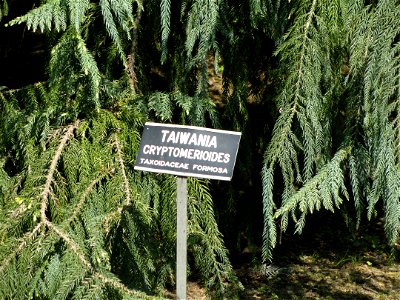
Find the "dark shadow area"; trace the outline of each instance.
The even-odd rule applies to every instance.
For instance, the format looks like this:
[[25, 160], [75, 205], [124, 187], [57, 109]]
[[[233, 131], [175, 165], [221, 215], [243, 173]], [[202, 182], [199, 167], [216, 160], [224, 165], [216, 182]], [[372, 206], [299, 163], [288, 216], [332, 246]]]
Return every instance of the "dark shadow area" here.
[[2, 19], [0, 23], [1, 28], [0, 33], [0, 89], [15, 89], [44, 80], [48, 55], [45, 42], [45, 35], [39, 32], [33, 32], [26, 27], [24, 23], [20, 25], [8, 26], [7, 23], [16, 17], [20, 16], [35, 7], [35, 1], [21, 1], [11, 0], [9, 3], [9, 10], [10, 14]]
[[364, 222], [359, 231], [350, 231], [341, 215], [322, 211], [315, 215], [309, 216], [303, 235], [292, 235], [290, 231], [282, 236], [282, 242], [277, 246], [272, 264], [262, 266], [260, 258], [262, 252], [242, 253], [234, 266], [237, 274], [245, 289], [239, 299], [341, 299], [345, 300], [400, 299], [400, 277], [399, 248], [392, 248], [386, 245], [381, 218], [368, 223]]

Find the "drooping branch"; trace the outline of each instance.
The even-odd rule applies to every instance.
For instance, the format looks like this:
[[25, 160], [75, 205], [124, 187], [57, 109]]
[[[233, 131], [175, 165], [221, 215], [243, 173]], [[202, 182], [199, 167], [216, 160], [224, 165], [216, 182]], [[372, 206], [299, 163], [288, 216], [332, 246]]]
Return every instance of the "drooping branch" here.
[[112, 278], [110, 278], [98, 272], [97, 272], [93, 275], [105, 284], [108, 284], [116, 289], [124, 292], [125, 294], [130, 295], [136, 298], [137, 299], [154, 300], [156, 298], [153, 296], [149, 296], [142, 292], [137, 291], [129, 289], [129, 288], [120, 282]]
[[308, 14], [306, 23], [304, 27], [304, 33], [302, 39], [302, 45], [301, 52], [299, 60], [299, 68], [297, 76], [297, 80], [295, 85], [296, 89], [295, 95], [296, 99], [300, 98], [301, 97], [300, 92], [301, 83], [303, 79], [304, 75], [303, 73], [304, 61], [306, 46], [309, 32], [308, 32], [314, 16], [317, 2], [317, 0], [313, 0], [313, 2], [310, 10]]
[[44, 223], [47, 219], [46, 212], [48, 204], [48, 199], [51, 189], [51, 184], [53, 180], [53, 176], [55, 171], [62, 152], [67, 142], [72, 135], [73, 134], [73, 130], [77, 128], [79, 124], [79, 120], [75, 120], [77, 121], [73, 124], [69, 125], [66, 132], [61, 140], [56, 152], [52, 160], [50, 165], [49, 170], [46, 176], [46, 180], [41, 197], [42, 201], [41, 202], [41, 222]]
[[154, 297], [147, 296], [145, 293], [129, 289], [129, 288], [120, 282], [115, 279], [106, 276], [100, 272], [96, 271], [92, 264], [87, 260], [82, 252], [79, 247], [73, 239], [69, 237], [67, 233], [66, 233], [61, 229], [56, 226], [52, 223], [47, 220], [44, 222], [47, 227], [55, 232], [66, 244], [69, 249], [74, 253], [89, 272], [93, 274], [94, 277], [99, 279], [102, 283], [110, 285], [116, 289], [121, 291], [129, 295], [137, 297], [140, 299], [154, 299]]
[[85, 258], [84, 254], [80, 251], [79, 247], [74, 240], [69, 237], [65, 232], [46, 219], [44, 223], [47, 227], [55, 232], [67, 245], [70, 250], [75, 253], [75, 254], [79, 259], [81, 262], [89, 271], [93, 271], [93, 267], [89, 261]]
[[115, 211], [110, 214], [105, 218], [104, 227], [106, 232], [110, 231], [109, 230], [109, 225], [112, 219], [119, 216], [122, 212], [124, 207], [129, 205], [131, 202], [131, 194], [128, 177], [127, 176], [125, 170], [125, 165], [122, 152], [121, 145], [117, 137], [115, 135], [115, 139], [114, 144], [116, 149], [117, 155], [117, 159], [121, 170], [121, 174], [123, 181], [124, 188], [125, 194], [125, 200], [122, 205], [119, 206], [116, 211]]
[[[126, 196], [124, 204], [125, 207], [131, 203], [131, 194], [129, 185], [129, 181], [126, 174], [125, 169], [125, 164], [123, 158], [123, 156], [120, 143], [118, 139], [116, 137], [115, 141], [115, 145], [117, 152], [117, 158], [119, 162], [124, 185], [124, 189]], [[122, 210], [122, 208], [117, 209], [120, 210]]]
[[90, 183], [82, 194], [78, 203], [75, 208], [73, 212], [70, 216], [65, 222], [67, 225], [73, 221], [81, 210], [82, 207], [87, 197], [96, 185], [98, 183], [109, 173], [107, 173], [106, 172], [101, 174], [97, 177]]
[[43, 223], [41, 222], [39, 223], [38, 223], [32, 231], [26, 234], [25, 235], [19, 245], [17, 246], [13, 252], [9, 254], [5, 260], [1, 262], [0, 269], [0, 273], [2, 273], [5, 268], [17, 254], [21, 252], [26, 245], [27, 245], [29, 240], [31, 240], [40, 229], [42, 227]]
[[66, 132], [62, 138], [55, 154], [50, 165], [49, 170], [46, 176], [46, 180], [41, 197], [41, 219], [39, 223], [35, 226], [33, 230], [25, 235], [22, 240], [18, 247], [9, 256], [2, 264], [0, 268], [0, 272], [4, 269], [13, 258], [18, 253], [26, 246], [28, 241], [33, 238], [43, 225], [50, 228], [51, 222], [47, 219], [46, 213], [48, 202], [48, 198], [51, 192], [51, 185], [56, 168], [62, 152], [67, 142], [73, 133], [73, 130], [79, 125], [79, 119], [75, 123], [68, 126]]
[[[50, 165], [49, 170], [46, 176], [46, 180], [41, 197], [41, 220], [32, 231], [28, 234], [26, 236], [7, 261], [0, 266], [0, 272], [19, 251], [26, 245], [28, 240], [30, 239], [44, 226], [51, 230], [63, 240], [70, 251], [72, 251], [78, 258], [87, 271], [93, 274], [93, 276], [105, 284], [109, 285], [118, 290], [126, 294], [143, 299], [154, 299], [151, 297], [146, 295], [145, 293], [129, 289], [129, 288], [117, 280], [109, 277], [96, 270], [89, 260], [86, 258], [84, 253], [74, 239], [66, 232], [53, 223], [47, 218], [46, 213], [48, 202], [48, 198], [51, 192], [51, 185], [53, 181], [53, 177], [57, 167], [57, 164], [61, 156], [62, 152], [73, 133], [73, 130], [77, 128], [79, 124], [79, 119], [76, 122], [68, 127], [66, 132], [62, 138]], [[121, 167], [121, 171], [124, 183], [124, 189], [126, 193], [126, 197], [124, 205], [128, 205], [131, 201], [131, 196], [128, 179], [125, 170], [125, 165], [123, 160], [121, 146], [118, 140], [115, 142], [118, 156], [118, 160]], [[73, 220], [79, 211], [88, 195], [92, 191], [94, 187], [107, 173], [104, 173], [93, 180], [82, 194], [74, 212], [67, 221], [69, 222]], [[119, 215], [123, 211], [121, 206], [118, 210]]]
[[[302, 41], [299, 55], [296, 59], [298, 67], [295, 78], [295, 83], [291, 82], [289, 89], [294, 86], [293, 101], [287, 111], [283, 111], [277, 122], [276, 126], [279, 130], [279, 134], [275, 133], [270, 144], [270, 150], [274, 147], [278, 150], [276, 151], [266, 151], [266, 155], [269, 167], [273, 169], [275, 164], [282, 152], [281, 147], [285, 147], [285, 141], [290, 141], [290, 143], [297, 139], [291, 132], [295, 116], [298, 112], [298, 108], [299, 104], [302, 100], [301, 89], [304, 83], [304, 74], [306, 50], [309, 37], [309, 32], [315, 13], [317, 2], [317, 0], [314, 0], [308, 13], [307, 16], [303, 31], [299, 37]], [[287, 93], [285, 88], [285, 99]], [[278, 127], [281, 122], [283, 125]], [[278, 54], [280, 50], [275, 53]], [[280, 109], [284, 109], [282, 106]]]
[[131, 86], [134, 92], [138, 93], [140, 95], [141, 93], [138, 87], [137, 82], [137, 78], [135, 68], [135, 57], [137, 49], [138, 31], [143, 9], [142, 5], [138, 5], [136, 18], [135, 21], [135, 25], [133, 29], [132, 36], [131, 50], [129, 55], [128, 56], [128, 70]]

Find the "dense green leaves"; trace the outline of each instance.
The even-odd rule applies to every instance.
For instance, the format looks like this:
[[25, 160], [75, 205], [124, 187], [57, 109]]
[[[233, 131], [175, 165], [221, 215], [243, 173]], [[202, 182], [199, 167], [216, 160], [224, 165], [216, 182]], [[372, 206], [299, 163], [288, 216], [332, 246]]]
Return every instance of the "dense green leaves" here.
[[189, 179], [189, 244], [190, 270], [198, 274], [206, 288], [220, 297], [234, 297], [232, 286], [241, 286], [235, 277], [217, 225], [232, 217], [214, 209], [212, 194], [224, 194], [216, 202], [224, 202], [229, 189], [228, 213], [237, 216], [231, 223], [251, 223], [256, 218], [242, 215], [236, 198], [246, 199], [246, 205], [262, 209], [263, 226], [255, 231], [262, 236], [262, 261], [271, 260], [277, 242], [286, 231], [302, 232], [308, 215], [323, 209], [334, 212], [353, 205], [356, 228], [366, 219], [384, 218], [384, 227], [389, 245], [397, 242], [400, 230], [400, 108], [400, 5], [397, 0], [364, 1], [268, 1], [195, 0], [169, 1], [100, 0], [38, 1], [24, 15], [14, 16], [10, 1], [0, 0], [0, 23], [7, 16], [7, 26], [25, 26], [43, 39], [47, 67], [44, 81], [12, 90], [0, 85], [0, 274], [0, 295], [4, 298], [82, 299], [87, 298], [144, 298], [159, 294], [174, 283], [175, 227], [175, 179], [171, 176], [140, 173], [132, 170], [143, 124], [147, 120], [240, 130], [243, 134], [233, 184], [212, 189], [207, 181]]
[[[48, 81], [14, 90], [7, 90], [0, 94], [2, 114], [0, 118], [1, 133], [0, 220], [0, 276], [7, 278], [0, 283], [0, 298], [81, 299], [149, 299], [163, 294], [166, 287], [173, 286], [175, 271], [176, 207], [175, 202], [176, 182], [174, 177], [134, 172], [133, 167], [144, 121], [150, 118], [155, 120], [203, 125], [210, 121], [214, 125], [218, 124], [215, 106], [206, 93], [183, 94], [177, 86], [175, 92], [144, 89], [145, 94], [137, 95], [136, 85], [146, 87], [134, 77], [142, 63], [139, 27], [143, 7], [141, 3], [127, 0], [98, 2], [73, 0], [67, 1], [47, 1], [10, 22], [11, 27], [25, 22], [29, 30], [46, 32], [49, 48]], [[214, 216], [212, 200], [207, 181], [191, 180], [189, 186], [190, 205], [189, 250], [195, 259], [190, 269], [199, 274], [209, 291], [220, 295], [228, 293], [228, 286], [236, 280]]]
[[[143, 175], [132, 171], [132, 161], [135, 153], [139, 142], [138, 130], [117, 119], [108, 111], [100, 111], [97, 116], [51, 132], [43, 150], [38, 153], [26, 153], [36, 158], [26, 167], [29, 171], [24, 177], [25, 181], [18, 194], [5, 193], [10, 187], [2, 184], [1, 239], [1, 273], [9, 279], [1, 282], [1, 294], [3, 298], [20, 298], [27, 294], [54, 299], [62, 299], [88, 297], [92, 294], [107, 299], [107, 291], [130, 297], [148, 298], [145, 294], [137, 291], [161, 293], [174, 274], [175, 248], [175, 209], [174, 194], [176, 189], [174, 177]], [[220, 285], [228, 278], [235, 279], [212, 212], [212, 201], [205, 182], [192, 180], [189, 185], [189, 194], [193, 201], [190, 210], [189, 240], [194, 234], [193, 251], [196, 258], [195, 263], [205, 278], [217, 277], [207, 283], [210, 289], [216, 287], [220, 294], [227, 289]], [[208, 253], [206, 262], [202, 255], [204, 250]]]
[[[303, 228], [306, 214], [322, 207], [329, 210], [340, 208], [342, 196], [349, 199], [346, 181], [350, 181], [358, 225], [365, 206], [369, 220], [375, 216], [377, 203], [383, 200], [385, 215], [385, 227], [389, 243], [394, 245], [399, 233], [399, 221], [398, 163], [394, 129], [397, 120], [399, 61], [397, 41], [399, 34], [397, 20], [399, 9], [397, 1], [382, 1], [365, 8], [361, 2], [348, 3], [341, 1], [320, 2], [314, 1], [308, 5], [305, 1], [296, 11], [294, 21], [275, 53], [282, 59], [282, 69], [286, 76], [281, 93], [277, 98], [280, 115], [276, 121], [271, 141], [266, 151], [264, 163], [268, 167], [264, 172], [264, 208], [265, 220], [263, 258], [271, 260], [271, 250], [276, 242], [276, 232], [271, 230], [271, 216], [281, 220], [281, 228], [284, 232], [288, 225], [288, 216], [292, 215], [298, 233]], [[284, 184], [281, 207], [275, 208], [272, 198], [271, 172], [279, 165]], [[331, 125], [338, 122], [344, 132], [338, 134]], [[348, 167], [350, 172], [348, 180], [345, 176]]]

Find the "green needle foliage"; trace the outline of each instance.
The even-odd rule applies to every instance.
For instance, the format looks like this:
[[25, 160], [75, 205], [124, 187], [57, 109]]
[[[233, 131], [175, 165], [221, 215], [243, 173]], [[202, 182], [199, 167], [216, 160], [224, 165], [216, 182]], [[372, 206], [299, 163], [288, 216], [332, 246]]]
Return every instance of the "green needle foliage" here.
[[[189, 269], [216, 298], [234, 298], [236, 289], [241, 287], [235, 276], [217, 223], [238, 228], [250, 227], [259, 213], [264, 225], [256, 231], [262, 238], [262, 260], [270, 261], [279, 238], [292, 227], [299, 235], [306, 225], [307, 216], [323, 209], [334, 212], [354, 211], [354, 216], [345, 216], [359, 228], [363, 221], [383, 217], [387, 241], [392, 246], [398, 241], [400, 229], [400, 4], [398, 0], [351, 1], [193, 0], [172, 1], [104, 0], [36, 1], [20, 15], [15, 15], [12, 1], [0, 0], [0, 30], [14, 28], [32, 31], [43, 39], [40, 45], [47, 61], [42, 81], [13, 89], [0, 85], [0, 289], [0, 297], [6, 299], [124, 299], [144, 299], [161, 295], [164, 289], [173, 287], [175, 264], [175, 204], [176, 182], [172, 176], [134, 172], [133, 167], [143, 125], [146, 120], [239, 130], [243, 133], [233, 184], [224, 186], [197, 179], [189, 179]], [[225, 196], [215, 202], [227, 202], [214, 211], [213, 188]], [[242, 199], [253, 211], [244, 216], [239, 205]], [[220, 92], [218, 100], [210, 97], [212, 89]], [[214, 86], [215, 77], [222, 78], [222, 86]]]
[[[175, 283], [176, 229], [176, 180], [172, 175], [144, 174], [133, 169], [144, 121], [150, 120], [198, 125], [219, 124], [215, 106], [204, 89], [199, 89], [205, 84], [197, 65], [191, 65], [179, 70], [180, 74], [186, 74], [187, 81], [198, 80], [193, 89], [183, 89], [184, 83], [160, 90], [143, 76], [147, 66], [155, 65], [153, 60], [144, 54], [147, 41], [139, 29], [148, 27], [148, 18], [158, 6], [145, 8], [141, 2], [128, 0], [108, 1], [51, 1], [42, 1], [24, 15], [14, 18], [6, 26], [25, 24], [27, 29], [40, 32], [45, 36], [48, 49], [48, 77], [46, 81], [12, 90], [5, 88], [0, 95], [0, 231], [0, 299], [152, 299], [161, 297], [166, 288], [173, 288]], [[231, 285], [240, 286], [236, 278], [214, 216], [212, 199], [207, 180], [189, 179], [189, 239], [190, 273], [197, 274], [209, 292], [217, 297], [234, 294]], [[168, 36], [164, 29], [161, 38], [166, 48]], [[156, 60], [164, 59], [160, 47]], [[206, 59], [206, 49], [202, 49], [201, 57]], [[147, 34], [158, 36], [158, 30]], [[190, 49], [191, 55], [197, 55], [195, 49]], [[141, 18], [147, 8], [149, 13]]]
[[[276, 220], [280, 220], [280, 231], [287, 231], [289, 216], [294, 222], [297, 233], [303, 229], [306, 215], [322, 208], [329, 210], [339, 209], [344, 199], [353, 200], [356, 213], [356, 223], [359, 227], [363, 211], [370, 220], [377, 215], [377, 204], [382, 201], [385, 223], [385, 229], [389, 244], [393, 244], [398, 240], [400, 228], [400, 213], [398, 135], [399, 73], [400, 60], [398, 39], [400, 34], [398, 16], [400, 9], [398, 1], [372, 1], [368, 6], [362, 1], [299, 1], [293, 9], [293, 21], [274, 52], [279, 57], [284, 81], [276, 99], [280, 114], [275, 123], [271, 141], [265, 153], [263, 175], [264, 214], [263, 255], [264, 260], [270, 260], [277, 240]], [[278, 168], [283, 180], [282, 196], [278, 202], [273, 193]]]
[[[82, 120], [78, 119], [70, 125], [50, 129], [42, 143], [36, 143], [31, 135], [24, 143], [33, 144], [20, 155], [27, 158], [18, 174], [11, 177], [2, 169], [2, 182], [1, 237], [1, 275], [6, 278], [0, 282], [1, 299], [23, 299], [26, 294], [29, 298], [52, 299], [116, 298], [151, 299], [147, 294], [161, 294], [167, 285], [172, 285], [175, 271], [176, 207], [176, 182], [174, 177], [139, 173], [132, 170], [140, 137], [140, 123], [131, 121], [132, 111], [128, 109], [120, 112], [119, 118], [109, 111], [100, 109], [95, 116]], [[189, 241], [189, 253], [193, 253], [195, 259], [192, 267], [198, 270], [208, 288], [218, 293], [225, 293], [227, 283], [236, 281], [214, 217], [212, 200], [206, 182], [193, 179], [189, 183]]]

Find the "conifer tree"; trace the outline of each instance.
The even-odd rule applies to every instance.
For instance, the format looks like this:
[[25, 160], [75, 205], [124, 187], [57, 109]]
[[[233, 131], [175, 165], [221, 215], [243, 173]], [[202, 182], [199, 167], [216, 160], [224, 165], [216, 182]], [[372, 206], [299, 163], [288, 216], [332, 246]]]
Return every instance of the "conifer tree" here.
[[[243, 133], [234, 181], [227, 194], [232, 196], [227, 206], [234, 207], [243, 191], [253, 189], [254, 182], [261, 181], [263, 231], [262, 260], [270, 261], [279, 236], [294, 226], [294, 232], [301, 233], [306, 225], [307, 216], [320, 210], [340, 212], [344, 206], [354, 206], [355, 216], [350, 216], [358, 228], [364, 219], [373, 220], [382, 212], [388, 244], [394, 245], [398, 239], [400, 227], [400, 132], [399, 128], [400, 4], [397, 0], [353, 1], [188, 0], [176, 1], [100, 0], [38, 1], [24, 14], [17, 16], [13, 14], [13, 1], [0, 0], [0, 29], [21, 26], [45, 37], [47, 61], [45, 80], [15, 89], [0, 86], [0, 274], [0, 298], [67, 299], [102, 298], [106, 299], [147, 298], [162, 294], [163, 288], [174, 285], [175, 199], [176, 188], [174, 177], [134, 172], [133, 167], [143, 123], [148, 120], [234, 129]], [[206, 287], [220, 297], [232, 297], [230, 284], [240, 287], [234, 274], [216, 222], [225, 220], [224, 211], [214, 211], [210, 183], [203, 180], [189, 179], [189, 235], [190, 271], [198, 274]], [[218, 108], [209, 95], [210, 69], [223, 76], [223, 96]], [[236, 208], [236, 220], [251, 222], [240, 215], [240, 209]]]
[[[47, 80], [16, 89], [5, 88], [0, 94], [1, 118], [0, 151], [0, 241], [0, 277], [0, 299], [150, 299], [162, 297], [165, 288], [174, 286], [176, 225], [176, 182], [173, 176], [135, 172], [133, 167], [144, 122], [148, 120], [203, 125], [209, 120], [217, 124], [216, 111], [204, 88], [204, 77], [198, 77], [209, 47], [199, 50], [193, 46], [186, 46], [188, 58], [177, 63], [176, 71], [186, 75], [187, 81], [198, 80], [193, 89], [185, 87], [184, 83], [172, 83], [163, 90], [144, 76], [148, 67], [159, 68], [161, 62], [176, 65], [172, 58], [166, 57], [167, 49], [156, 49], [158, 63], [145, 54], [153, 37], [166, 43], [167, 39], [165, 15], [156, 30], [151, 29], [153, 13], [160, 19], [160, 6], [157, 2], [145, 4], [135, 0], [101, 1], [78, 0], [70, 1], [40, 1], [25, 14], [9, 20], [5, 26], [22, 26], [45, 35], [49, 52]], [[189, 213], [188, 244], [191, 272], [197, 274], [211, 295], [229, 295], [239, 284], [234, 274], [214, 216], [212, 200], [207, 180], [189, 179]], [[190, 27], [193, 32], [192, 43], [196, 43], [204, 35], [198, 35], [200, 15], [193, 16]], [[164, 2], [161, 8], [168, 11], [170, 3]], [[190, 66], [191, 55], [199, 61]], [[212, 10], [197, 3], [198, 9]], [[206, 42], [212, 40], [211, 32]]]
[[[355, 213], [353, 217], [358, 227], [364, 213], [370, 221], [377, 215], [377, 204], [381, 201], [384, 208], [385, 231], [389, 244], [393, 245], [398, 240], [400, 228], [400, 213], [398, 135], [399, 68], [400, 62], [398, 38], [399, 32], [398, 16], [400, 9], [398, 1], [373, 1], [368, 5], [361, 1], [298, 1], [293, 6], [289, 17], [293, 20], [279, 40], [274, 54], [279, 58], [279, 72], [284, 80], [275, 101], [280, 114], [275, 122], [271, 140], [265, 152], [262, 175], [263, 181], [264, 213], [263, 258], [270, 261], [277, 239], [277, 220], [281, 231], [286, 231], [290, 218], [294, 222], [296, 232], [300, 233], [305, 226], [306, 216], [321, 209], [334, 211], [341, 209], [344, 200], [353, 202]], [[283, 186], [281, 199], [277, 200], [273, 193], [278, 168], [282, 174]], [[267, 6], [264, 14], [272, 13]]]

